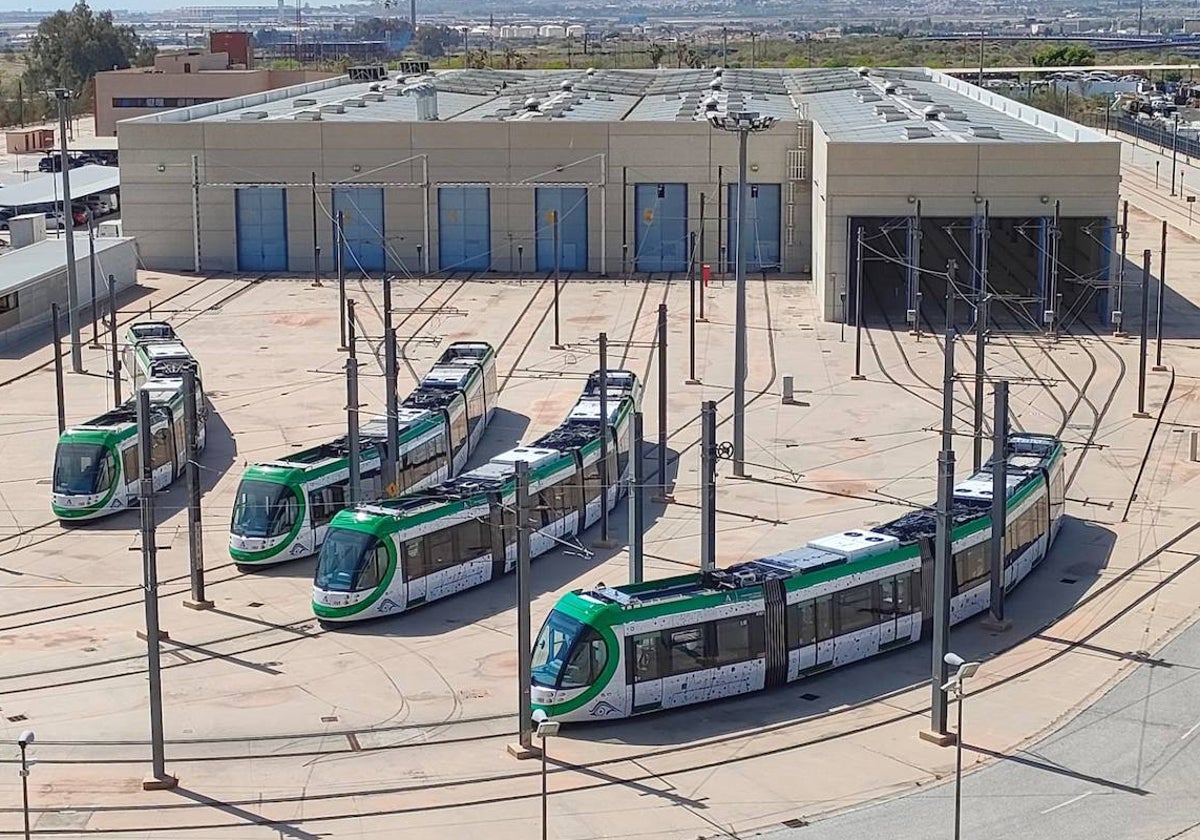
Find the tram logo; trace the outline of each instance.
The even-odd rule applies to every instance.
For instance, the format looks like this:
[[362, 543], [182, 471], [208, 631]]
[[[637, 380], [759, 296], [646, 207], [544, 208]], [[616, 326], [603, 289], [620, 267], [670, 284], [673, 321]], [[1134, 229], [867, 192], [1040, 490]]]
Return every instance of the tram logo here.
[[602, 717], [623, 716], [623, 712], [612, 704], [602, 700], [595, 705], [589, 713], [593, 717]]
[[401, 610], [401, 605], [389, 598], [384, 600], [379, 607], [380, 612], [384, 613]]

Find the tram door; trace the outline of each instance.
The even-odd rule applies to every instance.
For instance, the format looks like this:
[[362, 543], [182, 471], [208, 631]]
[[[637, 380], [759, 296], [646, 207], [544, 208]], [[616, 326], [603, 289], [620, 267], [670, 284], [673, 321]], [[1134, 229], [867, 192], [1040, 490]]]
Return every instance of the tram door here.
[[405, 603], [408, 608], [425, 600], [427, 589], [427, 582], [424, 574], [423, 537], [412, 538], [401, 543], [401, 562], [406, 588], [406, 596]]
[[654, 710], [662, 707], [662, 667], [664, 659], [660, 632], [655, 631], [638, 635], [627, 639], [627, 658], [629, 663], [631, 704], [630, 709], [632, 714]]

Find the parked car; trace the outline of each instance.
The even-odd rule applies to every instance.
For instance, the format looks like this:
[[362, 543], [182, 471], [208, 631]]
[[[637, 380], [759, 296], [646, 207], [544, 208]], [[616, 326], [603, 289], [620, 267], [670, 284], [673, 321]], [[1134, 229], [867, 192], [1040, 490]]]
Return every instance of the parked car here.
[[96, 218], [107, 215], [112, 212], [112, 207], [107, 196], [100, 194], [86, 196], [82, 202], [92, 214], [93, 218]]
[[72, 204], [72, 218], [75, 226], [80, 227], [87, 225], [91, 214], [89, 209], [86, 205], [80, 204]]

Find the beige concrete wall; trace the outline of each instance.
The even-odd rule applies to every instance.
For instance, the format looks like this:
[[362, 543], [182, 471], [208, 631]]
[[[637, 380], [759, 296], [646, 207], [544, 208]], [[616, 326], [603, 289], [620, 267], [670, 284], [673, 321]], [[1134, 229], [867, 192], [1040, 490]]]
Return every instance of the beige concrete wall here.
[[924, 217], [970, 217], [981, 211], [979, 205], [986, 200], [992, 217], [1031, 217], [1052, 215], [1055, 200], [1061, 201], [1062, 216], [1115, 218], [1117, 204], [1120, 144], [1114, 141], [1023, 143], [924, 143], [918, 142], [854, 143], [829, 142], [823, 135], [814, 141], [814, 157], [823, 158], [818, 171], [814, 169], [814, 229], [823, 225], [820, 274], [825, 280], [817, 289], [825, 319], [841, 320], [839, 297], [847, 278], [848, 219], [853, 216], [895, 217], [912, 215], [915, 199], [920, 199]]
[[[235, 183], [288, 183], [287, 214], [290, 271], [308, 273], [313, 269], [311, 173], [317, 174], [320, 219], [316, 228], [324, 272], [333, 271], [333, 250], [331, 182], [413, 184], [386, 188], [384, 210], [390, 272], [418, 271], [417, 244], [427, 253], [432, 270], [438, 267], [437, 184], [490, 182], [492, 267], [499, 272], [517, 270], [516, 245], [524, 244], [524, 268], [532, 272], [535, 258], [534, 190], [521, 182], [588, 183], [589, 271], [614, 275], [621, 271], [622, 241], [633, 251], [635, 183], [682, 182], [689, 186], [691, 229], [699, 233], [699, 195], [706, 194], [706, 259], [717, 268], [719, 248], [727, 230], [722, 196], [719, 225], [717, 187], [736, 179], [736, 138], [699, 123], [609, 123], [557, 122], [332, 123], [121, 123], [120, 131], [123, 207], [126, 231], [140, 237], [142, 258], [149, 267], [192, 268], [191, 155], [198, 152], [201, 183], [200, 220], [204, 271], [234, 271], [236, 263]], [[788, 123], [750, 139], [751, 181], [782, 184], [783, 203], [788, 200], [787, 152], [796, 143], [796, 126]], [[799, 185], [792, 246], [783, 248], [784, 272], [796, 275], [810, 264], [806, 185]], [[398, 164], [398, 160], [428, 154], [430, 187], [426, 197], [421, 159]], [[428, 208], [429, 240], [425, 248], [424, 211]]]

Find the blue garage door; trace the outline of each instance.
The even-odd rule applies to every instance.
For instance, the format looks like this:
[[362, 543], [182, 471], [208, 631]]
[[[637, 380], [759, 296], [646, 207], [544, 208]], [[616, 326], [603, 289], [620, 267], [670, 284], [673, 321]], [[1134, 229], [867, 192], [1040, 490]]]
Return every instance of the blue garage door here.
[[238, 269], [248, 271], [286, 271], [288, 266], [287, 259], [287, 230], [285, 189], [274, 187], [242, 187], [235, 190]]
[[663, 184], [636, 184], [635, 189], [636, 227], [634, 264], [637, 271], [685, 271], [688, 265], [687, 184], [667, 183]]
[[442, 187], [438, 189], [439, 221], [439, 256], [440, 268], [447, 271], [466, 270], [488, 270], [490, 266], [490, 219], [489, 190], [485, 187]]
[[587, 218], [587, 189], [583, 187], [543, 187], [535, 189], [536, 266], [538, 270], [549, 271], [555, 269], [554, 246], [553, 214], [558, 214], [559, 261], [560, 268], [565, 271], [586, 271], [588, 231]]
[[343, 233], [346, 253], [342, 257], [348, 275], [376, 273], [384, 273], [386, 266], [384, 238], [383, 189], [367, 187], [338, 187], [333, 190], [334, 219], [339, 211], [343, 214]]
[[[781, 186], [777, 184], [749, 184], [747, 210], [747, 271], [768, 272], [781, 270], [781, 248], [780, 241], [781, 219]], [[728, 262], [727, 271], [733, 271], [736, 257], [737, 233], [737, 185], [730, 185], [728, 192], [728, 214], [729, 221], [726, 257]]]

